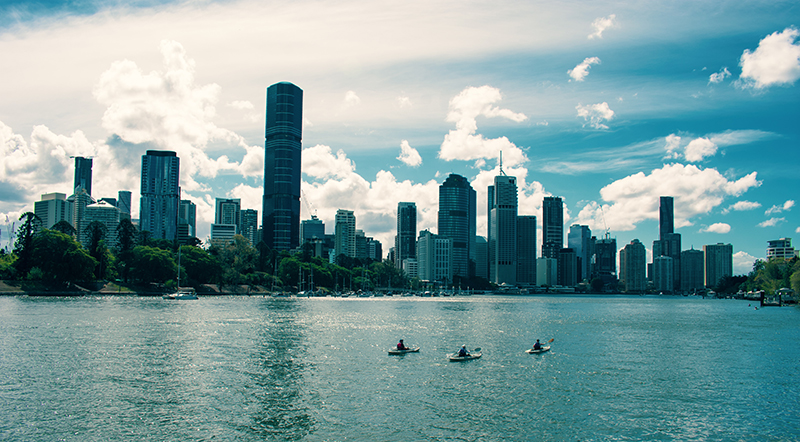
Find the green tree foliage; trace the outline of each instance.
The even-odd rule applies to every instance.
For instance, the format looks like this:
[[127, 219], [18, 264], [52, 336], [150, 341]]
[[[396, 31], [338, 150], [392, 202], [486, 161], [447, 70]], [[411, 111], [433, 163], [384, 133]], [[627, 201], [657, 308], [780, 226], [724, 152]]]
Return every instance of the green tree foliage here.
[[119, 273], [123, 280], [127, 281], [129, 277], [129, 271], [131, 264], [132, 252], [136, 244], [137, 234], [137, 230], [129, 218], [121, 220], [116, 229], [116, 234], [118, 246], [117, 251], [117, 268]]
[[34, 237], [32, 243], [32, 258], [42, 273], [42, 279], [46, 282], [53, 284], [61, 284], [70, 282], [91, 280], [97, 261], [69, 235], [53, 230], [45, 229]]
[[56, 223], [51, 229], [68, 235], [72, 237], [75, 237], [77, 233], [76, 229], [72, 225], [72, 224], [65, 220], [61, 220]]
[[185, 285], [197, 286], [201, 284], [213, 283], [217, 282], [222, 272], [222, 268], [217, 259], [201, 248], [192, 246], [181, 246], [181, 252], [180, 265], [184, 270], [186, 277], [185, 284], [182, 274], [182, 284]]
[[89, 253], [98, 263], [95, 272], [96, 279], [103, 279], [107, 270], [110, 268], [108, 257], [107, 249], [105, 245], [105, 239], [108, 233], [107, 227], [102, 223], [98, 221], [91, 221], [84, 230], [89, 241], [88, 246]]
[[138, 246], [133, 249], [131, 260], [130, 276], [143, 283], [160, 282], [165, 282], [177, 276], [177, 266], [174, 258], [172, 252], [154, 247], [144, 246]]
[[258, 252], [244, 236], [238, 234], [233, 236], [233, 240], [223, 245], [215, 245], [210, 248], [209, 253], [216, 257], [222, 267], [222, 272], [220, 280], [220, 285], [225, 286], [231, 286], [244, 284], [248, 283], [248, 275], [255, 273], [258, 257]]
[[783, 288], [791, 288], [800, 294], [800, 261], [796, 257], [791, 260], [775, 259], [767, 261], [757, 259], [754, 263], [753, 270], [749, 274], [746, 282], [741, 285], [742, 290], [755, 291], [762, 290], [772, 295], [777, 290]]
[[19, 219], [23, 221], [18, 230], [14, 252], [18, 258], [15, 264], [16, 271], [19, 276], [24, 278], [33, 266], [32, 251], [32, 247], [33, 239], [37, 231], [41, 230], [42, 222], [40, 218], [32, 212], [24, 212]]
[[14, 279], [16, 274], [15, 266], [14, 265], [17, 258], [16, 254], [7, 253], [6, 254], [4, 250], [0, 249], [0, 279]]

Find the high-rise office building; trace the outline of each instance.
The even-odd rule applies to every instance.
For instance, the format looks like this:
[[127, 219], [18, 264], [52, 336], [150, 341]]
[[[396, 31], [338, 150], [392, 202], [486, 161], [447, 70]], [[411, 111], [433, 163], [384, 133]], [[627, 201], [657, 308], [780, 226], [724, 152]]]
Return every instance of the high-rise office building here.
[[595, 239], [593, 247], [594, 252], [593, 267], [592, 274], [594, 278], [599, 278], [603, 281], [604, 285], [614, 284], [617, 278], [616, 263], [617, 263], [616, 256], [617, 250], [615, 238]]
[[118, 191], [117, 206], [120, 210], [121, 218], [131, 219], [131, 206], [132, 196], [130, 191]]
[[573, 287], [577, 285], [577, 257], [573, 249], [569, 248], [563, 248], [559, 250], [557, 262], [557, 284], [566, 287]]
[[258, 211], [254, 209], [245, 209], [240, 211], [240, 219], [239, 230], [240, 234], [250, 241], [254, 246], [259, 242], [258, 237]]
[[73, 212], [72, 217], [73, 226], [76, 230], [76, 240], [82, 244], [87, 244], [88, 233], [86, 228], [90, 222], [86, 216], [86, 207], [97, 202], [88, 193], [86, 188], [80, 186], [76, 188], [76, 193], [70, 196], [68, 200], [71, 204]]
[[178, 212], [180, 197], [179, 177], [180, 169], [180, 161], [175, 152], [150, 150], [142, 158], [140, 213], [140, 230], [149, 232], [153, 239], [177, 240]]
[[452, 275], [464, 278], [470, 278], [475, 271], [470, 272], [470, 267], [474, 265], [475, 258], [474, 241], [476, 233], [476, 193], [465, 177], [451, 173], [439, 188], [438, 234], [443, 237], [452, 239]]
[[577, 258], [578, 266], [578, 281], [582, 281], [590, 277], [590, 270], [591, 258], [593, 254], [592, 247], [593, 243], [591, 239], [591, 231], [588, 226], [584, 225], [573, 224], [570, 227], [568, 235], [568, 247], [574, 250]]
[[301, 242], [311, 241], [315, 239], [324, 240], [325, 236], [325, 229], [323, 221], [319, 219], [316, 215], [312, 215], [311, 219], [301, 221]]
[[672, 260], [673, 276], [674, 280], [672, 286], [674, 290], [679, 290], [681, 286], [681, 266], [680, 262], [681, 256], [681, 235], [674, 232], [674, 204], [673, 197], [663, 196], [660, 197], [659, 214], [659, 239], [653, 242], [653, 257], [664, 256], [669, 256]]
[[334, 247], [336, 256], [343, 255], [354, 258], [356, 257], [356, 218], [353, 211], [338, 209], [335, 218], [335, 245]]
[[178, 223], [178, 239], [181, 244], [187, 244], [189, 238], [197, 238], [196, 223], [196, 206], [191, 200], [180, 200], [179, 204]]
[[[118, 244], [117, 230], [120, 220], [120, 211], [116, 206], [101, 200], [96, 203], [86, 206], [85, 211], [85, 218], [87, 227], [91, 223], [96, 221], [100, 223], [104, 226], [106, 231], [104, 239], [108, 248], [116, 248]], [[91, 241], [91, 236], [85, 233], [82, 237], [82, 245], [88, 249]]]
[[72, 224], [73, 211], [71, 202], [67, 200], [66, 195], [62, 193], [51, 193], [41, 195], [41, 200], [34, 203], [34, 214], [41, 219], [43, 228], [51, 229], [57, 223], [63, 220]]
[[476, 269], [475, 276], [489, 280], [488, 279], [489, 276], [488, 271], [488, 243], [486, 238], [481, 236], [476, 236], [475, 242], [476, 250]]
[[537, 285], [551, 287], [556, 285], [558, 280], [557, 265], [557, 259], [542, 257], [537, 259]]
[[494, 185], [488, 188], [490, 206], [489, 211], [489, 267], [490, 281], [499, 284], [505, 283], [514, 285], [517, 281], [517, 222], [518, 206], [516, 178], [504, 174], [501, 169], [501, 175], [495, 176]]
[[693, 249], [681, 251], [681, 284], [680, 289], [685, 292], [689, 293], [693, 293], [704, 288], [704, 254], [702, 250], [697, 250]]
[[271, 85], [267, 90], [265, 145], [265, 166], [262, 220], [263, 240], [272, 250], [290, 250], [299, 246], [301, 177], [302, 121], [303, 91], [292, 83], [282, 82]]
[[705, 286], [711, 288], [715, 287], [719, 283], [722, 278], [732, 276], [733, 274], [733, 248], [731, 244], [719, 243], [714, 245], [704, 245], [703, 249], [705, 262]]
[[662, 255], [654, 258], [653, 268], [654, 278], [654, 287], [656, 291], [665, 294], [672, 293], [674, 290], [674, 280], [673, 276], [674, 270], [673, 261], [671, 257]]
[[236, 199], [216, 198], [215, 203], [215, 224], [228, 224], [237, 226], [237, 230], [240, 230], [241, 200], [237, 198]]
[[563, 227], [564, 223], [563, 216], [563, 203], [561, 197], [545, 197], [543, 201], [542, 211], [543, 215], [542, 220], [542, 236], [542, 256], [547, 258], [558, 259], [558, 252], [563, 246], [564, 235], [563, 234]]
[[641, 293], [645, 291], [647, 282], [646, 277], [646, 252], [645, 247], [638, 239], [634, 239], [620, 251], [620, 267], [619, 278], [624, 290], [629, 293]]
[[452, 280], [453, 275], [452, 270], [452, 259], [453, 243], [452, 239], [433, 234], [429, 230], [425, 230], [419, 233], [417, 252], [418, 273], [420, 280], [445, 285], [449, 284]]
[[402, 268], [403, 261], [407, 259], [416, 259], [416, 238], [417, 212], [415, 203], [411, 202], [399, 202], [397, 210], [397, 220], [394, 254], [394, 260], [396, 268]]
[[659, 215], [659, 239], [665, 239], [665, 235], [674, 233], [674, 204], [673, 197], [667, 196], [660, 196]]
[[517, 216], [517, 265], [516, 280], [518, 283], [536, 285], [537, 264], [536, 262], [537, 256], [537, 243], [536, 239], [537, 221], [535, 216]]
[[73, 190], [76, 194], [79, 187], [86, 190], [87, 194], [91, 195], [92, 187], [92, 158], [79, 157], [75, 157], [75, 162], [74, 183]]

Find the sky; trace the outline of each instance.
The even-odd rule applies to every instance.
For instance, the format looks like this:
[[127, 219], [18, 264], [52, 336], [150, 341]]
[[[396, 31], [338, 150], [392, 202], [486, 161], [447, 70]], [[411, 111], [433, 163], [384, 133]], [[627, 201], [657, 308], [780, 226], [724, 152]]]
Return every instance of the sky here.
[[138, 218], [141, 157], [147, 150], [174, 150], [180, 156], [182, 197], [198, 204], [198, 237], [208, 238], [215, 198], [241, 198], [243, 208], [262, 209], [266, 87], [287, 80], [304, 89], [302, 220], [316, 213], [332, 234], [336, 209], [354, 210], [358, 228], [382, 242], [385, 252], [393, 245], [398, 201], [416, 202], [419, 228], [436, 232], [438, 187], [451, 172], [467, 177], [478, 194], [478, 235], [486, 236], [486, 190], [499, 172], [501, 151], [503, 172], [519, 179], [519, 214], [540, 216], [544, 196], [562, 196], [566, 225], [587, 224], [598, 238], [609, 234], [621, 249], [634, 238], [644, 243], [651, 258], [653, 240], [658, 238], [658, 196], [675, 197], [675, 226], [685, 250], [722, 242], [734, 245], [734, 274], [747, 274], [756, 258], [764, 258], [767, 240], [800, 236], [800, 123], [800, 5], [795, 1], [458, 1], [136, 1], [98, 1], [36, 2], [9, 0], [0, 3], [0, 150], [0, 245], [9, 240], [8, 228], [46, 192], [71, 193], [75, 156], [93, 156], [93, 197], [116, 197], [118, 190], [133, 191], [133, 218]]

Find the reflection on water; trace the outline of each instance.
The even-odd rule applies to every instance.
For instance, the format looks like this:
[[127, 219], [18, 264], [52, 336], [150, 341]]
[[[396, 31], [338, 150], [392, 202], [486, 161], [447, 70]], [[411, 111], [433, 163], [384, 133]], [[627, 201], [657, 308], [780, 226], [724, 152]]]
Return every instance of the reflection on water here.
[[258, 339], [254, 344], [252, 359], [250, 363], [254, 368], [248, 374], [254, 384], [253, 399], [256, 403], [251, 430], [255, 433], [287, 440], [300, 440], [313, 430], [314, 421], [309, 411], [309, 404], [313, 399], [303, 384], [304, 372], [312, 368], [312, 364], [306, 361], [306, 346], [302, 318], [303, 304], [286, 300], [281, 299], [269, 301], [258, 306], [258, 311], [261, 317], [257, 333]]

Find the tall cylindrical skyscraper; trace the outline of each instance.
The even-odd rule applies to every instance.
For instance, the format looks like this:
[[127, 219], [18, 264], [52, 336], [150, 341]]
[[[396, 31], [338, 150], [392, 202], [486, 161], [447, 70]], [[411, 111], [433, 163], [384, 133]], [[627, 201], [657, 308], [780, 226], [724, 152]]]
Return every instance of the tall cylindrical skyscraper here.
[[271, 85], [267, 90], [265, 145], [265, 166], [262, 220], [263, 240], [270, 248], [278, 250], [289, 250], [299, 246], [300, 219], [302, 114], [303, 91], [293, 83], [282, 82]]

